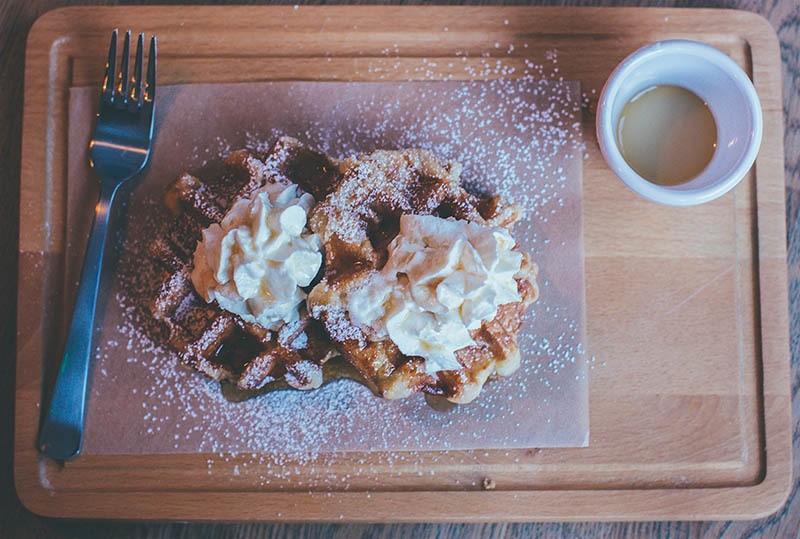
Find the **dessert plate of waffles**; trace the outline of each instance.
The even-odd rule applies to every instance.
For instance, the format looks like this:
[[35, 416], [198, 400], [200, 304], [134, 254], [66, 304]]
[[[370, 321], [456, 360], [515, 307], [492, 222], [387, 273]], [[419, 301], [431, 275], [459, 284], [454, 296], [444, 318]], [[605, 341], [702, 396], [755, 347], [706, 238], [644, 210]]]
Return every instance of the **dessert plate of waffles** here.
[[[151, 167], [133, 191], [120, 225], [119, 255], [101, 320], [83, 453], [156, 452], [302, 452], [583, 446], [588, 438], [580, 190], [579, 86], [573, 82], [542, 82], [530, 76], [515, 81], [372, 83], [264, 83], [165, 87]], [[80, 157], [70, 161], [70, 175], [83, 173], [81, 149], [92, 110], [89, 90], [71, 90], [70, 145]], [[69, 234], [79, 237], [87, 223], [75, 208]]]

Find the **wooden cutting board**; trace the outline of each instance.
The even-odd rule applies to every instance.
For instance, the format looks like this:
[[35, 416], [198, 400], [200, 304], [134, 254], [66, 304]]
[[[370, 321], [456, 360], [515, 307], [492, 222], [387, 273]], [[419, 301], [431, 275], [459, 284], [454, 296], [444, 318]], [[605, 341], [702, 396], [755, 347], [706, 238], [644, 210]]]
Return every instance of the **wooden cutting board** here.
[[[16, 383], [15, 479], [20, 498], [31, 511], [48, 516], [138, 519], [420, 521], [754, 518], [775, 511], [787, 497], [791, 476], [788, 323], [780, 65], [777, 37], [766, 21], [749, 13], [717, 10], [476, 7], [285, 7], [172, 7], [68, 8], [49, 13], [36, 22], [28, 38], [21, 184], [18, 355]], [[67, 99], [69, 87], [97, 83], [111, 27], [158, 33], [160, 83], [273, 80], [468, 79], [490, 61], [521, 67], [527, 58], [540, 64], [556, 50], [559, 72], [567, 79], [580, 80], [590, 102], [583, 124], [588, 156], [584, 162], [584, 223], [589, 354], [593, 355], [590, 387], [591, 435], [589, 448], [429, 453], [406, 460], [370, 454], [345, 454], [328, 461], [326, 472], [350, 477], [339, 487], [317, 491], [302, 481], [319, 472], [308, 464], [291, 468], [267, 457], [260, 465], [283, 466], [280, 480], [264, 485], [242, 467], [251, 456], [225, 456], [209, 474], [209, 454], [86, 456], [61, 466], [39, 456], [35, 448], [42, 390], [52, 384], [52, 358], [59, 355], [68, 309], [63, 298], [74, 284], [64, 283], [65, 240]], [[638, 199], [613, 177], [601, 158], [593, 134], [592, 89], [599, 90], [615, 64], [645, 42], [677, 37], [701, 40], [722, 49], [750, 73], [764, 108], [764, 140], [754, 169], [733, 193], [695, 209], [666, 208]]]

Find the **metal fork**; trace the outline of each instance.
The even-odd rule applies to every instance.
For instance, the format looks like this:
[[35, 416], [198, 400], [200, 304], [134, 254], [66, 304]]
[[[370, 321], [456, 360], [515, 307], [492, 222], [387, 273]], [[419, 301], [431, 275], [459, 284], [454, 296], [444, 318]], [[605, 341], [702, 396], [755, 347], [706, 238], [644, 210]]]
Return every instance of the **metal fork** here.
[[151, 36], [146, 77], [142, 78], [144, 35], [139, 33], [133, 72], [129, 74], [129, 66], [131, 31], [126, 31], [119, 69], [117, 69], [117, 43], [118, 31], [112, 33], [104, 79], [101, 88], [99, 112], [94, 133], [90, 145], [90, 164], [100, 178], [100, 197], [95, 209], [94, 222], [89, 237], [67, 340], [50, 405], [39, 434], [39, 446], [46, 455], [56, 459], [68, 459], [77, 455], [81, 449], [90, 361], [93, 354], [93, 339], [96, 308], [108, 231], [109, 219], [119, 187], [142, 171], [148, 162], [153, 137], [156, 78], [156, 36]]

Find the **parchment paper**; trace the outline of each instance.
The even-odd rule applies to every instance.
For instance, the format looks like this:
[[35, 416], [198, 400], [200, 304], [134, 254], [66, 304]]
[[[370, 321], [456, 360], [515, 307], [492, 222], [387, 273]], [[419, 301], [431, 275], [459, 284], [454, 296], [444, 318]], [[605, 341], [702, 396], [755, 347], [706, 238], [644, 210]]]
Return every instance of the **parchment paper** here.
[[[577, 82], [519, 80], [482, 82], [416, 82], [394, 83], [285, 82], [174, 86], [158, 88], [157, 134], [150, 167], [123, 198], [129, 200], [116, 222], [116, 249], [110, 253], [104, 303], [99, 311], [84, 450], [85, 454], [191, 452], [323, 452], [384, 449], [403, 450], [585, 446], [588, 441], [587, 369], [584, 354], [584, 293], [581, 197], [580, 91]], [[339, 380], [313, 392], [283, 391], [240, 403], [229, 402], [221, 397], [218, 385], [178, 365], [175, 355], [154, 343], [142, 330], [141, 292], [134, 283], [147, 278], [144, 244], [170, 220], [160, 201], [164, 189], [182, 170], [197, 170], [241, 146], [267, 148], [280, 133], [294, 136], [324, 151], [340, 156], [380, 148], [424, 147], [465, 164], [463, 176], [469, 187], [511, 196], [526, 212], [514, 235], [540, 267], [541, 298], [532, 309], [520, 339], [523, 366], [514, 376], [489, 383], [475, 403], [446, 410], [433, 410], [421, 395], [400, 401], [383, 401], [355, 382]], [[87, 146], [94, 119], [97, 95], [96, 88], [73, 88], [70, 95], [69, 134], [68, 236], [70, 257], [66, 281], [70, 287], [76, 282], [98, 188], [87, 164]]]

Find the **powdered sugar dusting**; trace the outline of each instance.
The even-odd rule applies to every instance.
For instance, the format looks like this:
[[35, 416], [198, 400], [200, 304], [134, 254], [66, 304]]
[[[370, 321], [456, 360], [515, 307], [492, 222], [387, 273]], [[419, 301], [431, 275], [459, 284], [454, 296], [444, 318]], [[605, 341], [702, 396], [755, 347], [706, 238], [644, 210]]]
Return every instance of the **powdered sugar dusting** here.
[[[514, 234], [540, 267], [541, 299], [533, 307], [519, 343], [524, 357], [518, 374], [489, 384], [476, 402], [444, 412], [432, 410], [420, 395], [395, 403], [376, 398], [366, 387], [348, 380], [334, 381], [313, 392], [279, 391], [242, 402], [228, 402], [220, 391], [219, 385], [180, 365], [174, 353], [158, 345], [159, 334], [141, 300], [157, 281], [156, 270], [147, 264], [146, 243], [170, 225], [157, 195], [172, 178], [159, 169], [159, 153], [176, 150], [157, 138], [153, 164], [144, 182], [155, 186], [132, 199], [130, 213], [136, 216], [136, 233], [126, 235], [117, 280], [113, 286], [115, 306], [100, 332], [95, 388], [90, 407], [86, 452], [201, 452], [216, 455], [208, 458], [209, 474], [215, 465], [235, 457], [240, 475], [257, 466], [260, 484], [278, 483], [305, 462], [323, 462], [339, 450], [403, 449], [414, 450], [503, 447], [582, 443], [586, 425], [555, 425], [562, 409], [585, 409], [585, 374], [582, 338], [582, 300], [574, 292], [582, 288], [580, 225], [564, 223], [580, 212], [580, 161], [584, 151], [580, 136], [581, 103], [586, 101], [575, 84], [559, 79], [554, 52], [546, 68], [528, 61], [514, 67], [493, 58], [471, 58], [462, 65], [465, 76], [487, 81], [430, 83], [404, 82], [366, 86], [355, 83], [263, 83], [250, 96], [266, 96], [252, 105], [270, 108], [270, 97], [286, 92], [304, 115], [270, 113], [268, 120], [251, 120], [257, 113], [227, 108], [223, 114], [240, 115], [242, 131], [184, 142], [181, 166], [192, 170], [213, 163], [241, 145], [266, 150], [280, 134], [292, 135], [328, 153], [342, 157], [381, 148], [419, 147], [463, 164], [462, 178], [471, 190], [498, 193], [520, 205], [524, 215]], [[439, 65], [442, 61], [422, 60], [416, 78], [435, 78], [442, 69], [455, 73], [455, 66]], [[327, 485], [347, 485], [347, 479], [319, 471], [314, 481]], [[319, 96], [333, 92], [338, 97], [323, 115], [315, 107]], [[400, 466], [415, 463], [414, 451], [387, 456]], [[108, 419], [120, 406], [127, 425], [123, 427]], [[191, 99], [190, 87], [185, 87], [172, 106], [179, 107], [178, 98]], [[173, 116], [162, 117], [160, 126], [183, 120]], [[399, 51], [387, 48], [387, 62]], [[507, 43], [499, 51], [515, 50]], [[461, 66], [460, 56], [450, 62]]]
[[[362, 347], [366, 345], [366, 338], [362, 331], [348, 320], [345, 312], [341, 307], [325, 306], [325, 314], [327, 318], [327, 326], [329, 333], [336, 341], [341, 342], [352, 339], [358, 342]], [[313, 316], [318, 317], [322, 316], [321, 310], [323, 306], [314, 306], [316, 307], [312, 314]]]

